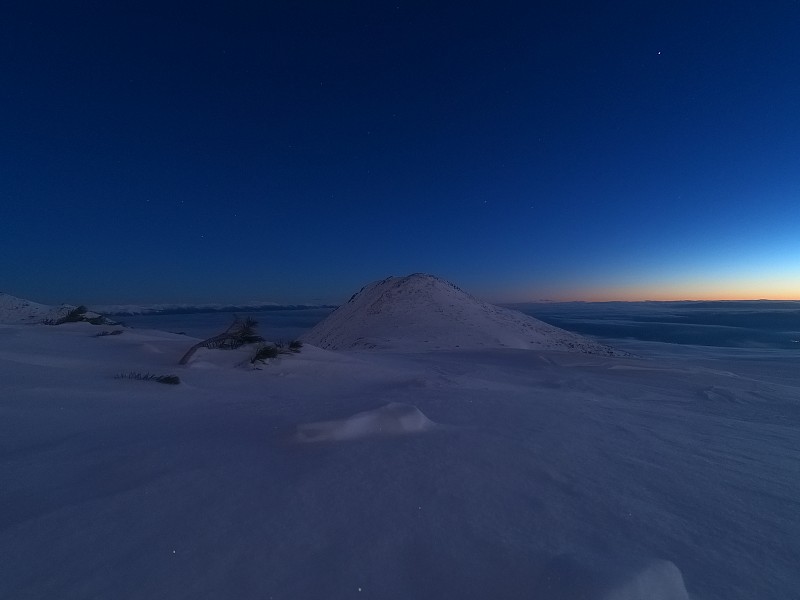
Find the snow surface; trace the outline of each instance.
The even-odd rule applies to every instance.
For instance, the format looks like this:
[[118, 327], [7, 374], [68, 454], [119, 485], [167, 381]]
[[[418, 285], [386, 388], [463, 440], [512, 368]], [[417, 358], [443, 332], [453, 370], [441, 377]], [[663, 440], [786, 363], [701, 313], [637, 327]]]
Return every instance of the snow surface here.
[[556, 350], [613, 355], [615, 350], [581, 336], [550, 325], [518, 312], [479, 301], [451, 283], [431, 275], [419, 273], [403, 277], [392, 277], [369, 284], [304, 336], [304, 340], [319, 347], [335, 350], [354, 349], [408, 349], [505, 348]]
[[[94, 337], [110, 327], [79, 323], [51, 326], [14, 323], [0, 326], [0, 599], [156, 599], [452, 598], [654, 600], [784, 600], [798, 597], [800, 542], [800, 372], [790, 352], [701, 349], [642, 343], [633, 346], [639, 357], [491, 347], [429, 351], [423, 346], [373, 352], [334, 352], [311, 346], [254, 369], [249, 348], [198, 351], [187, 367], [176, 365], [195, 338], [152, 330], [126, 329], [121, 335]], [[114, 377], [132, 371], [179, 375], [179, 386]], [[325, 443], [297, 443], [315, 432], [330, 436]]]

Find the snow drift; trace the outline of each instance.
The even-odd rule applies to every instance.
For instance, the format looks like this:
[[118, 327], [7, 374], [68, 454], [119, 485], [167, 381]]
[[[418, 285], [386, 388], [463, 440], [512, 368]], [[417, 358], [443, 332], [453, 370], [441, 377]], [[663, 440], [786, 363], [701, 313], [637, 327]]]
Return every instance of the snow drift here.
[[609, 355], [618, 354], [612, 348], [553, 326], [518, 312], [483, 302], [466, 293], [453, 284], [434, 276], [420, 273], [402, 277], [390, 277], [367, 285], [323, 321], [302, 337], [303, 341], [319, 347], [336, 350], [351, 349], [389, 349], [412, 350], [498, 348], [535, 349]]
[[680, 569], [671, 561], [660, 559], [637, 559], [642, 562], [637, 566], [622, 564], [614, 564], [601, 569], [584, 564], [580, 560], [567, 556], [558, 556], [550, 560], [540, 574], [536, 587], [541, 597], [551, 600], [690, 600]]
[[294, 441], [303, 443], [319, 442], [346, 441], [369, 437], [402, 435], [420, 433], [432, 429], [435, 425], [415, 406], [404, 403], [393, 402], [376, 409], [360, 412], [344, 419], [309, 423], [298, 426]]

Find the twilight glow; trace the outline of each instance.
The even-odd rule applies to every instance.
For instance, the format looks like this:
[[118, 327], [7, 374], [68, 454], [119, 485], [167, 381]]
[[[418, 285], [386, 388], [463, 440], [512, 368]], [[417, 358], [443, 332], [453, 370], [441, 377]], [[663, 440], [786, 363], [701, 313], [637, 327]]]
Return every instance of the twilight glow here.
[[617, 8], [482, 2], [453, 7], [357, 1], [345, 4], [252, 3], [235, 7], [138, 3], [135, 10], [108, 4], [92, 7], [19, 5], [8, 9], [0, 26], [7, 56], [0, 147], [4, 168], [0, 222], [2, 291], [43, 302], [236, 302], [256, 298], [281, 302], [339, 302], [366, 281], [414, 272], [433, 272], [484, 298], [497, 300], [800, 299], [800, 120], [797, 72], [800, 48], [796, 33], [800, 5], [736, 3], [714, 6], [635, 3]]

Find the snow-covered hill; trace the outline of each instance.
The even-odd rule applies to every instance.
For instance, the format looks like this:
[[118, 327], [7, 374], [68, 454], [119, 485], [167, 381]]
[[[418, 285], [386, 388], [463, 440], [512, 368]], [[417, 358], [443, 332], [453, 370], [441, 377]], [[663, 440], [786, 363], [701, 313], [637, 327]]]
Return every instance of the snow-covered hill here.
[[609, 347], [545, 323], [522, 313], [483, 302], [473, 297], [447, 281], [431, 275], [418, 273], [403, 277], [391, 277], [367, 285], [348, 301], [301, 338], [306, 342], [327, 349], [384, 349], [415, 350], [495, 348], [535, 349], [613, 355], [617, 352]]
[[23, 299], [4, 293], [0, 292], [0, 323], [39, 323], [46, 319], [57, 318], [69, 310], [62, 307], [56, 307], [38, 303]]
[[[8, 324], [29, 323], [41, 323], [46, 320], [55, 321], [65, 316], [77, 306], [66, 304], [55, 306], [42, 304], [0, 292], [0, 323]], [[102, 316], [98, 312], [86, 311], [85, 319], [90, 319]]]

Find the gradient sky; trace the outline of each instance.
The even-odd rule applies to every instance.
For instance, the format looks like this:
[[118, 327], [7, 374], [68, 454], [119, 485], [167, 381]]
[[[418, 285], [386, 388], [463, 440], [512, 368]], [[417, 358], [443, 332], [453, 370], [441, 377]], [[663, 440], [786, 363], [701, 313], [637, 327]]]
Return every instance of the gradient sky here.
[[383, 2], [378, 0], [343, 2], [115, 2], [6, 2], [0, 23], [0, 291], [46, 303], [201, 302], [340, 302], [369, 280], [421, 271], [435, 273], [489, 300], [584, 299], [800, 298], [800, 2]]

